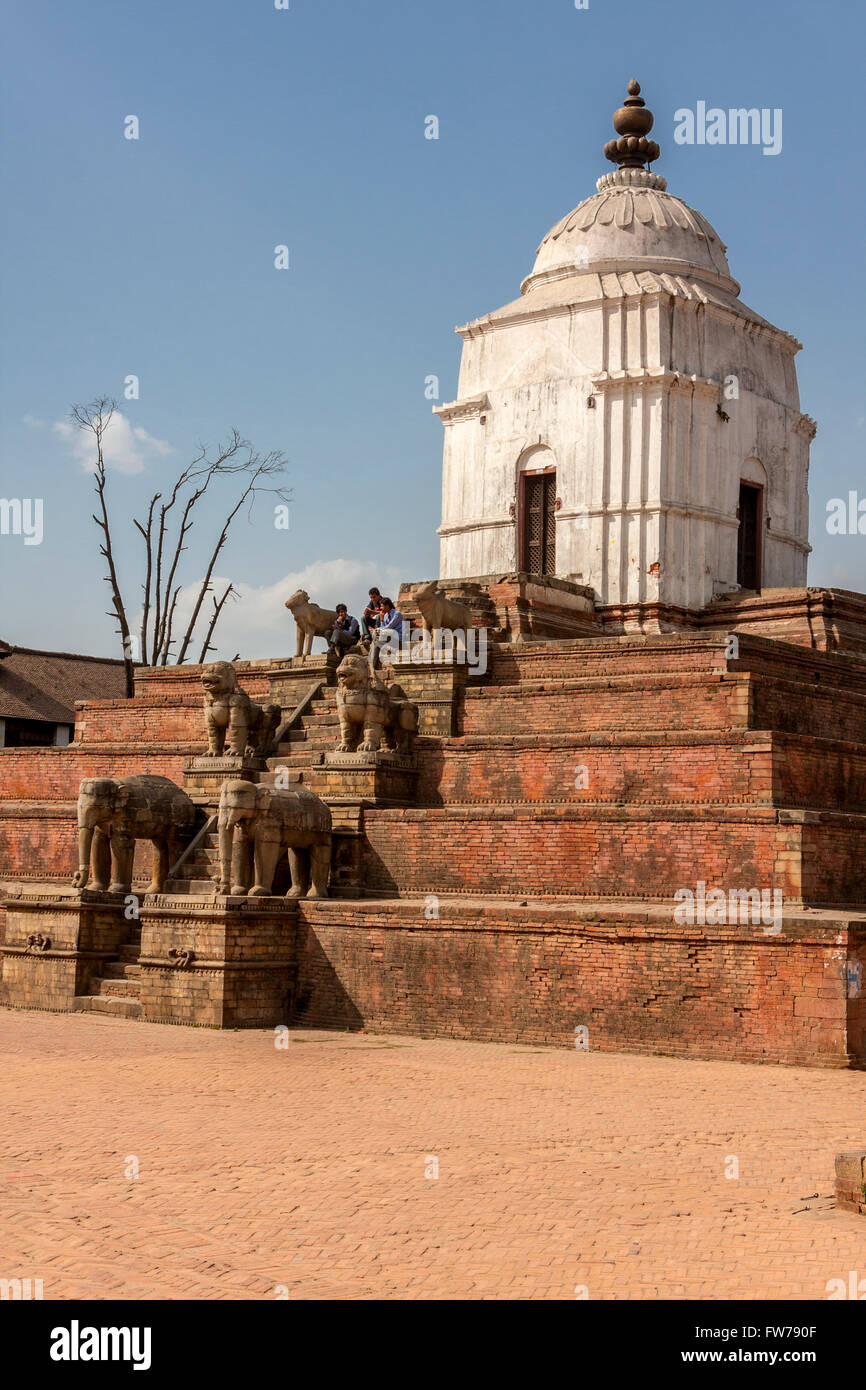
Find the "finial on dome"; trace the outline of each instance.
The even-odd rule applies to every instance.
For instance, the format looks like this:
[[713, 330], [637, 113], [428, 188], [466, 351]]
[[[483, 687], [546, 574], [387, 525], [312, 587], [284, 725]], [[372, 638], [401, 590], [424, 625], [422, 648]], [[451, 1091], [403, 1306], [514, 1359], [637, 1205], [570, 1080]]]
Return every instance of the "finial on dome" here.
[[622, 107], [613, 114], [613, 125], [620, 138], [605, 143], [604, 152], [607, 159], [625, 169], [642, 169], [660, 156], [659, 144], [645, 138], [654, 125], [653, 113], [648, 109], [639, 94], [641, 90], [639, 83], [633, 78], [628, 84], [628, 94]]

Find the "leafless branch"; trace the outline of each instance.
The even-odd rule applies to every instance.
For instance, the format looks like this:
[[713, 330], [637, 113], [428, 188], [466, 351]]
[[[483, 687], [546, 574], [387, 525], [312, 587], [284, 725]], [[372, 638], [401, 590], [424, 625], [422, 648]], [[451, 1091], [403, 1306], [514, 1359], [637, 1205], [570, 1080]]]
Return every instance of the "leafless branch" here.
[[223, 607], [229, 596], [235, 594], [233, 584], [230, 582], [219, 602], [213, 597], [214, 612], [198, 659], [198, 665], [205, 662], [208, 651], [215, 649], [210, 640]]
[[134, 666], [129, 638], [130, 632], [114, 559], [106, 494], [107, 479], [103, 445], [105, 432], [110, 423], [117, 404], [113, 399], [102, 397], [83, 405], [74, 405], [70, 412], [70, 419], [81, 429], [90, 431], [93, 435], [96, 447], [96, 459], [94, 469], [95, 489], [99, 502], [99, 516], [93, 516], [104, 537], [104, 543], [100, 547], [100, 553], [106, 561], [108, 569], [107, 581], [111, 585], [113, 601], [123, 645], [126, 694], [128, 698], [134, 694]]
[[[143, 601], [140, 630], [141, 660], [154, 664], [183, 663], [193, 641], [206, 595], [211, 592], [216, 563], [227, 541], [233, 521], [246, 504], [250, 517], [257, 496], [264, 492], [286, 502], [290, 496], [276, 480], [286, 467], [283, 452], [257, 453], [235, 428], [213, 453], [202, 443], [193, 459], [179, 473], [167, 494], [157, 490], [151, 497], [145, 519], [131, 518], [144, 543]], [[184, 585], [177, 580], [182, 556], [188, 551], [188, 538], [197, 517], [196, 508], [215, 479], [241, 474], [244, 482], [237, 500], [227, 514], [212, 549], [176, 658], [171, 653], [177, 642], [172, 633], [177, 604]], [[107, 475], [103, 447], [104, 434], [117, 407], [113, 400], [105, 398], [71, 408], [70, 417], [81, 429], [88, 429], [94, 434], [97, 455], [94, 472], [98, 506], [92, 517], [101, 535], [99, 551], [107, 566], [105, 581], [111, 586], [114, 614], [123, 643], [128, 696], [133, 693], [134, 665], [132, 659], [128, 620], [115, 562], [107, 497]], [[213, 609], [202, 649], [201, 661], [213, 647], [211, 640], [227, 599], [238, 595], [231, 582], [219, 600], [213, 598]]]

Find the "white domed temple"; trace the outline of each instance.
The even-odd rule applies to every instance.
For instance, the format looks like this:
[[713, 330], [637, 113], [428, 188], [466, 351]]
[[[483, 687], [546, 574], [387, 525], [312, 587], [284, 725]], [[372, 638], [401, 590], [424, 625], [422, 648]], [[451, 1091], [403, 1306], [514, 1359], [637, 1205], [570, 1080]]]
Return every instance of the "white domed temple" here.
[[554, 581], [560, 595], [583, 586], [610, 631], [678, 627], [721, 595], [804, 587], [809, 550], [807, 481], [814, 422], [801, 412], [794, 360], [801, 343], [742, 303], [720, 236], [701, 214], [667, 189], [666, 179], [649, 168], [660, 148], [646, 137], [654, 121], [633, 81], [604, 154], [618, 167], [599, 178], [596, 191], [547, 232], [516, 300], [458, 329], [463, 341], [458, 400], [435, 408], [445, 427], [440, 583], [521, 573], [537, 581]]

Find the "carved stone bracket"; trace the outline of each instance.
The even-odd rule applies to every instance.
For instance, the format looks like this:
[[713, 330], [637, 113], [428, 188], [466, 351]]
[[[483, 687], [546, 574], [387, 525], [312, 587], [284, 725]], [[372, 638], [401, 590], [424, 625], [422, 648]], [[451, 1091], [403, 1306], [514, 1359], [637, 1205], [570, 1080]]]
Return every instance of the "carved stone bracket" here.
[[179, 969], [186, 969], [195, 959], [195, 952], [191, 950], [184, 950], [172, 947], [168, 952], [169, 959], [173, 967]]

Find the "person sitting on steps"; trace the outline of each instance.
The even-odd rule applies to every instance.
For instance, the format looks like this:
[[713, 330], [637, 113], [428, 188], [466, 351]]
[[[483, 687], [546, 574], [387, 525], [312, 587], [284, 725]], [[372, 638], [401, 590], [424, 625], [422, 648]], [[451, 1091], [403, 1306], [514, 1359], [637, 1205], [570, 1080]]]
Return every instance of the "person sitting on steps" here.
[[368, 605], [365, 609], [361, 621], [361, 631], [365, 640], [370, 641], [373, 630], [377, 629], [380, 623], [382, 598], [378, 587], [372, 587], [369, 591], [369, 600]]
[[347, 605], [339, 603], [336, 607], [336, 621], [327, 634], [327, 642], [329, 655], [333, 654], [339, 662], [344, 651], [355, 647], [360, 639], [360, 627], [357, 619], [348, 614]]
[[375, 667], [377, 656], [380, 662], [386, 650], [392, 657], [395, 649], [399, 651], [404, 629], [405, 621], [400, 610], [396, 608], [389, 596], [381, 599], [381, 615], [378, 627], [373, 636], [373, 662]]

